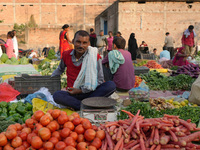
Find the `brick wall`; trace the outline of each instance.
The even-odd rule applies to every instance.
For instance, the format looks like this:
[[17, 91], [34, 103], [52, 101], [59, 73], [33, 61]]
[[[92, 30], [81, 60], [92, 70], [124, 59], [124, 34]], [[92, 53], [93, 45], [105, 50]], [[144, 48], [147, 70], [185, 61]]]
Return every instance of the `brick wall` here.
[[8, 31], [12, 30], [14, 23], [23, 24], [27, 23], [30, 19], [31, 15], [33, 15], [35, 20], [38, 27], [37, 29], [30, 29], [29, 32], [26, 32], [26, 44], [25, 48], [36, 48], [47, 44], [52, 45], [58, 47], [59, 43], [58, 42], [58, 36], [61, 30], [62, 24], [69, 24], [71, 28], [71, 39], [73, 36], [74, 32], [80, 29], [84, 29], [88, 31], [92, 27], [94, 27], [94, 18], [98, 15], [116, 0], [0, 0], [0, 10], [3, 9], [0, 13], [0, 18], [4, 20], [4, 22], [0, 24], [0, 38], [6, 39], [6, 35]]

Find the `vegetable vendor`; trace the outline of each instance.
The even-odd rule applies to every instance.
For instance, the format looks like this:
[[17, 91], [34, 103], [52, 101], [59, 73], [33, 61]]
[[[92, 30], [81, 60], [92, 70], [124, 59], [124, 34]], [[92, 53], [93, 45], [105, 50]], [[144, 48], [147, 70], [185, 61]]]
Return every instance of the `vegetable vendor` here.
[[126, 42], [124, 38], [118, 37], [113, 40], [113, 46], [114, 50], [110, 51], [107, 56], [103, 59], [102, 63], [103, 63], [104, 76], [106, 81], [113, 80], [116, 85], [118, 91], [127, 91], [134, 87], [135, 82], [135, 78], [134, 69], [132, 62], [131, 54], [129, 51], [125, 51], [124, 49], [125, 45]]
[[61, 75], [64, 71], [67, 66], [66, 76], [67, 74], [67, 88], [61, 90], [54, 93], [53, 96], [54, 100], [56, 103], [71, 107], [76, 110], [80, 109], [81, 100], [90, 97], [107, 97], [111, 95], [115, 91], [116, 87], [115, 83], [111, 81], [104, 82], [104, 78], [103, 74], [101, 57], [98, 53], [98, 49], [90, 46], [89, 35], [85, 30], [80, 30], [75, 33], [73, 41], [72, 41], [74, 45], [74, 49], [67, 51], [63, 51], [63, 56], [59, 65], [57, 69], [53, 72], [52, 76]]
[[187, 60], [187, 56], [188, 58], [189, 54], [186, 54], [186, 50], [185, 47], [182, 47], [178, 49], [178, 51], [175, 56], [173, 60], [173, 65], [175, 66], [179, 66], [188, 65], [189, 63]]

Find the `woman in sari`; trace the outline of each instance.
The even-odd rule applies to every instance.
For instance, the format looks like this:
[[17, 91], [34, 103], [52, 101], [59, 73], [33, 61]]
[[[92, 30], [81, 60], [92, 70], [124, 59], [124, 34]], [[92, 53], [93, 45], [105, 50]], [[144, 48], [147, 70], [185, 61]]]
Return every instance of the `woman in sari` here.
[[175, 56], [173, 60], [173, 65], [176, 66], [181, 66], [189, 64], [188, 60], [187, 62], [187, 57], [190, 56], [186, 54], [185, 51], [185, 47], [183, 47], [179, 48], [179, 49]]
[[68, 33], [69, 29], [69, 25], [67, 24], [66, 24], [62, 27], [63, 31], [60, 32], [60, 38], [59, 36], [60, 41], [60, 45], [59, 48], [61, 57], [59, 58], [62, 58], [62, 53], [65, 51], [70, 50], [70, 46], [69, 42], [72, 43], [72, 42], [69, 38], [69, 34]]

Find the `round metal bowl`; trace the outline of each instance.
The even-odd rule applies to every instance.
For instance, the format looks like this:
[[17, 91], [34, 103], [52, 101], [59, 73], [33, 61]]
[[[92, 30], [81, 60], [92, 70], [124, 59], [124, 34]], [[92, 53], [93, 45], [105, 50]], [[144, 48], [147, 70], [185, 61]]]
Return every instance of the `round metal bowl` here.
[[114, 106], [116, 104], [116, 100], [111, 99], [106, 97], [89, 97], [91, 98], [87, 98], [82, 100], [82, 104], [86, 106], [100, 108], [105, 108]]

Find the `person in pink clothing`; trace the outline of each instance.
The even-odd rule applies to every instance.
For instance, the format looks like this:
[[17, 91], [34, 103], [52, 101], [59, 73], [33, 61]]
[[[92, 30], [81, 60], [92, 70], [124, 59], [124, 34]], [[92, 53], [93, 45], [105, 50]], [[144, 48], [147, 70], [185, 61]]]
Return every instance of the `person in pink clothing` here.
[[14, 37], [14, 33], [11, 31], [10, 30], [7, 34], [7, 39], [6, 44], [0, 44], [3, 45], [6, 47], [6, 53], [8, 56], [8, 58], [15, 57], [16, 57], [14, 52], [14, 48], [12, 38]]
[[108, 42], [107, 49], [108, 52], [112, 50], [113, 39], [113, 35], [112, 31], [110, 31], [108, 32], [109, 36], [107, 39], [107, 44]]
[[182, 44], [185, 48], [186, 52], [186, 54], [191, 55], [193, 55], [193, 47], [195, 47], [194, 36], [195, 38], [196, 34], [194, 31], [194, 27], [195, 26], [191, 25], [188, 27], [189, 28], [185, 30], [182, 37]]

